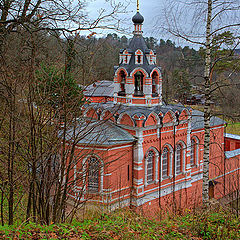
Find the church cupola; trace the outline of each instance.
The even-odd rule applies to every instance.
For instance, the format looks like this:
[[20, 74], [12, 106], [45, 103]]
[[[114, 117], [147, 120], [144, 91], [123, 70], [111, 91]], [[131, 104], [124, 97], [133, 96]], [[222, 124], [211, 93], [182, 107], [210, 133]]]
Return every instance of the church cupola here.
[[156, 66], [156, 52], [148, 48], [144, 39], [142, 35], [142, 25], [144, 21], [144, 17], [139, 13], [139, 3], [137, 0], [137, 13], [133, 16], [132, 20], [134, 25], [133, 37], [130, 42], [128, 48], [120, 50], [119, 61], [119, 66], [115, 66], [114, 89], [114, 102], [129, 105], [150, 106], [162, 104], [162, 80], [160, 67]]
[[144, 21], [144, 17], [139, 13], [139, 9], [136, 14], [133, 16], [132, 20], [134, 24], [134, 34], [142, 34], [142, 24]]
[[137, 25], [140, 24], [142, 25], [143, 21], [144, 23], [144, 18], [139, 12], [139, 10], [133, 17], [132, 19], [133, 23]]

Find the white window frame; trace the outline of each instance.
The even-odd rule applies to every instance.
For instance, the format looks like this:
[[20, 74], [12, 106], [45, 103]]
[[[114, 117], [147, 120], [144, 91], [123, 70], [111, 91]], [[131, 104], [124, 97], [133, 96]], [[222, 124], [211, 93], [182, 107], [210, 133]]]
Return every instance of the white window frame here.
[[[145, 186], [146, 186], [153, 183], [157, 183], [159, 181], [158, 176], [159, 166], [158, 168], [159, 160], [159, 154], [158, 150], [154, 147], [150, 147], [152, 148], [149, 148], [145, 156]], [[148, 182], [147, 175], [148, 177], [147, 169], [148, 171], [147, 166], [148, 155], [151, 150], [154, 154], [153, 161], [153, 180], [150, 182]]]
[[161, 181], [167, 178], [172, 178], [172, 173], [173, 173], [172, 169], [173, 159], [173, 147], [171, 145], [167, 144], [163, 146], [162, 150], [164, 150], [166, 148], [168, 149], [169, 153], [168, 163], [169, 173], [167, 177], [164, 177], [162, 173], [163, 165], [163, 154], [161, 154]]
[[98, 194], [101, 194], [103, 191], [104, 169], [104, 163], [103, 161], [98, 155], [94, 154], [90, 154], [83, 159], [82, 164], [83, 183], [83, 184], [82, 188], [85, 193], [88, 191], [87, 187], [87, 176], [86, 172], [88, 169], [87, 170], [88, 160], [92, 157], [96, 157], [99, 162], [100, 170], [99, 189]]
[[146, 160], [147, 164], [147, 183], [150, 184], [154, 181], [154, 160], [155, 154], [151, 149], [148, 153]]
[[[186, 166], [186, 145], [183, 141], [179, 141], [176, 145], [175, 154], [175, 161], [174, 168], [175, 166], [174, 172], [175, 170], [175, 175], [178, 175], [183, 174], [187, 171], [185, 170]], [[177, 160], [177, 146], [180, 145], [182, 150], [182, 157], [181, 161], [183, 162], [180, 162], [182, 166], [181, 167], [180, 172], [178, 172], [176, 171], [177, 167], [176, 169], [177, 164], [176, 166]]]
[[[139, 49], [135, 51], [135, 64], [138, 65], [142, 65], [143, 63], [143, 52]], [[138, 61], [138, 56], [140, 56], [140, 64]], [[140, 51], [142, 53], [139, 54], [136, 52]]]
[[181, 144], [177, 144], [176, 148], [176, 152], [175, 167], [175, 174], [177, 175], [181, 173], [182, 171], [182, 167], [183, 155], [183, 151], [182, 147], [183, 148]]
[[[100, 164], [99, 160], [95, 157], [90, 157], [88, 160], [88, 174], [87, 185], [87, 189], [89, 193], [98, 193], [100, 188], [100, 169]], [[91, 166], [96, 165], [97, 169], [92, 169], [93, 167]]]
[[[164, 147], [162, 152], [162, 178], [164, 179], [166, 178], [171, 174], [167, 171], [169, 171], [168, 167], [169, 169], [170, 157], [170, 152], [168, 148], [169, 147]], [[167, 174], [163, 174], [163, 171], [167, 172], [165, 173]], [[164, 169], [164, 164], [166, 167], [166, 169]], [[163, 162], [166, 161], [165, 165]], [[165, 150], [166, 148], [166, 152]], [[165, 157], [166, 155], [166, 159]]]
[[[199, 165], [199, 140], [198, 138], [194, 136], [194, 137], [191, 138], [191, 143], [190, 158], [190, 163], [191, 167], [195, 167]], [[196, 142], [195, 143], [195, 161], [192, 165], [191, 159], [192, 161], [192, 141]]]

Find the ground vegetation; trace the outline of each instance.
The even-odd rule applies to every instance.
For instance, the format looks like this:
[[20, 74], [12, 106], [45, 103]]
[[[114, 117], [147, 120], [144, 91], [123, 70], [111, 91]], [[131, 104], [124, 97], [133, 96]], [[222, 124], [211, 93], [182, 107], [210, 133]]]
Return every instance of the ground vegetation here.
[[49, 226], [32, 223], [27, 224], [23, 223], [10, 226], [0, 227], [0, 235], [1, 239], [150, 239], [223, 239], [240, 239], [240, 233], [239, 229], [240, 225], [240, 222], [238, 218], [227, 211], [218, 207], [217, 209], [211, 209], [206, 212], [199, 210], [193, 212], [187, 209], [180, 215], [167, 216], [162, 220], [149, 219], [143, 216], [127, 210], [119, 210], [112, 213], [107, 213], [103, 214], [97, 213], [81, 221], [74, 220], [71, 224], [54, 224]]

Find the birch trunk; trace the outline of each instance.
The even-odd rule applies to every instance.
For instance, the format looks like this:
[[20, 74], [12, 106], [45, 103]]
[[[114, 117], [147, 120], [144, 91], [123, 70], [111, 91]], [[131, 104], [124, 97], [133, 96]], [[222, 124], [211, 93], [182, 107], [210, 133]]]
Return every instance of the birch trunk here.
[[202, 195], [202, 199], [204, 204], [207, 204], [209, 200], [209, 159], [210, 137], [210, 102], [211, 98], [210, 93], [210, 83], [211, 61], [211, 29], [212, 7], [212, 0], [208, 0], [208, 11], [207, 15], [206, 36], [206, 46], [205, 67], [204, 75], [205, 81], [205, 96], [204, 117], [204, 144], [203, 165], [203, 176]]

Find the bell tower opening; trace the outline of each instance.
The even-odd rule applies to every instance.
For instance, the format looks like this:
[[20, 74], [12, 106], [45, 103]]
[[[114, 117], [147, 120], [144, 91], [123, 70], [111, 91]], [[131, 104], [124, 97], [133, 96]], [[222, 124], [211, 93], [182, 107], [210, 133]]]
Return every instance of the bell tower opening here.
[[134, 78], [135, 87], [134, 96], [144, 96], [143, 91], [143, 77], [144, 77], [142, 73], [142, 72], [139, 71], [135, 73]]
[[158, 95], [157, 88], [158, 80], [158, 76], [157, 72], [154, 72], [152, 75], [152, 97], [157, 97]]
[[126, 76], [125, 72], [124, 71], [120, 71], [119, 75], [120, 79], [120, 90], [118, 94], [120, 96], [125, 96], [126, 95], [125, 90]]

